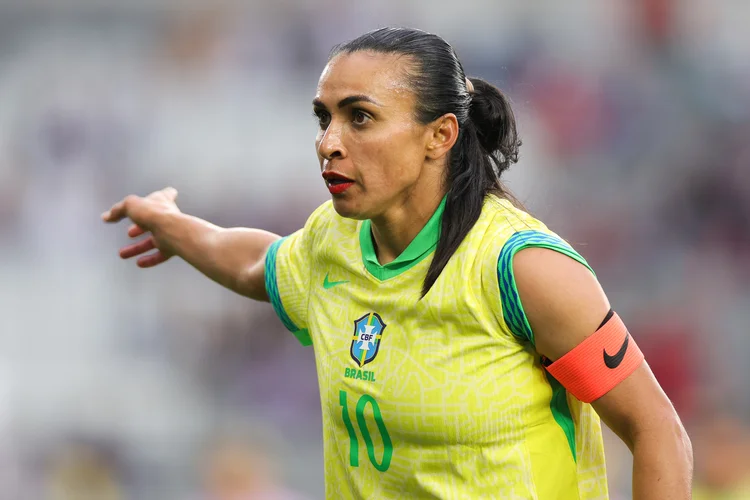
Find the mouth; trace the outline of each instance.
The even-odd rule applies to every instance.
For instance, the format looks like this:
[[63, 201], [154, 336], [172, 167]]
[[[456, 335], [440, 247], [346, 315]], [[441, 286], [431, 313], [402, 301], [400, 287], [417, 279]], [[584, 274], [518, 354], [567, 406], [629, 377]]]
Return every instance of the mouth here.
[[354, 184], [354, 180], [348, 178], [336, 172], [330, 171], [322, 172], [322, 175], [326, 182], [329, 191], [333, 194], [341, 194]]

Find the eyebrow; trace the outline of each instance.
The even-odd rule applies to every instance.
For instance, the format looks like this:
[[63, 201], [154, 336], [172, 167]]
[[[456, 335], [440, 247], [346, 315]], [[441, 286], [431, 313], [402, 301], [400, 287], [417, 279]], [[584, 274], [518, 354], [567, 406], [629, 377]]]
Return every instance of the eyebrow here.
[[[337, 105], [339, 109], [343, 108], [352, 104], [359, 102], [368, 102], [378, 106], [382, 106], [378, 102], [366, 95], [360, 94], [356, 95], [352, 95], [344, 98], [339, 101]], [[312, 101], [314, 107], [326, 109], [327, 108], [323, 102], [320, 99], [316, 98]]]

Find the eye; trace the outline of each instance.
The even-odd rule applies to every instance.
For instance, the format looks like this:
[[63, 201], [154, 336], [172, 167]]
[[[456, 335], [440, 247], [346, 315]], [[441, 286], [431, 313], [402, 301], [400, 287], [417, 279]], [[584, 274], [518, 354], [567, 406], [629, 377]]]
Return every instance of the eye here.
[[352, 120], [355, 125], [363, 125], [367, 123], [371, 119], [369, 115], [367, 115], [364, 111], [354, 109], [352, 113]]
[[331, 118], [329, 112], [319, 109], [313, 111], [314, 116], [318, 121], [318, 123], [321, 129], [325, 129], [330, 123]]

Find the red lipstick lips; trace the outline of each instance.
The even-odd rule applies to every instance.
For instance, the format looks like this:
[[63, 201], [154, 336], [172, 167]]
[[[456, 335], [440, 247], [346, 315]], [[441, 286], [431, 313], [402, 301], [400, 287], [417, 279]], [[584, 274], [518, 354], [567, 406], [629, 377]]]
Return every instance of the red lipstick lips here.
[[335, 195], [344, 193], [347, 189], [353, 185], [354, 181], [334, 171], [326, 171], [321, 174], [325, 180], [330, 193]]

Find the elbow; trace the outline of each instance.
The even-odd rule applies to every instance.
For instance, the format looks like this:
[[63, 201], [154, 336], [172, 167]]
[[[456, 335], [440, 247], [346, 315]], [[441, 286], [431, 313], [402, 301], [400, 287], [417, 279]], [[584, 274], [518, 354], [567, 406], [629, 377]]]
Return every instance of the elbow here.
[[680, 422], [681, 432], [681, 441], [684, 452], [685, 459], [689, 465], [690, 472], [692, 476], [694, 461], [692, 443], [684, 427]]
[[[669, 425], [673, 442], [674, 456], [673, 454], [674, 465], [682, 474], [686, 483], [686, 488], [691, 489], [694, 466], [693, 450], [691, 441], [682, 423], [676, 413]], [[671, 444], [667, 444], [668, 449]]]
[[675, 413], [669, 424], [669, 429], [671, 432], [672, 439], [674, 440], [677, 455], [682, 458], [692, 472], [693, 462], [693, 450], [691, 441], [683, 425], [678, 416]]
[[691, 471], [693, 464], [693, 452], [692, 443], [688, 434], [685, 428], [676, 413], [675, 413], [670, 424], [674, 438], [681, 455], [682, 455], [687, 463], [689, 463]]
[[663, 450], [672, 450], [673, 459], [682, 464], [692, 473], [693, 465], [693, 450], [690, 438], [677, 414], [673, 411], [660, 420], [658, 424], [642, 428], [634, 427], [629, 439], [624, 440], [632, 452], [638, 448], [658, 446]]

